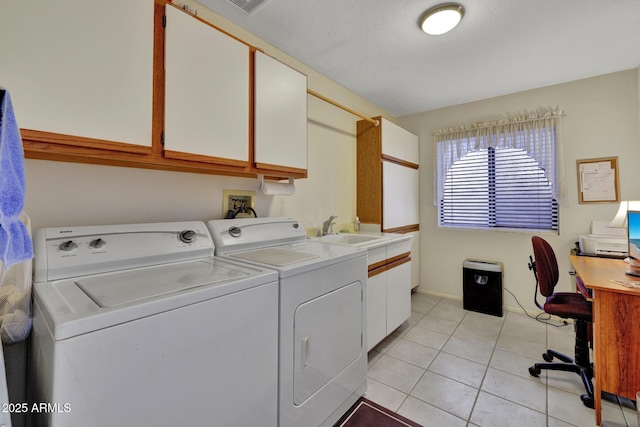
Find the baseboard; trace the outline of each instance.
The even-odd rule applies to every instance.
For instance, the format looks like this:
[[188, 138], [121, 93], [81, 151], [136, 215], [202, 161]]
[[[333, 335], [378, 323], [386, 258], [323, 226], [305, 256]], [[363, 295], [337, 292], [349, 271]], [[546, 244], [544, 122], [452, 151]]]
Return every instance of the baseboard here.
[[[424, 290], [419, 287], [412, 289], [412, 293], [418, 293], [451, 300], [462, 302], [463, 298], [457, 296], [429, 291]], [[503, 304], [503, 310], [509, 312], [519, 313], [523, 313], [531, 317], [535, 317], [539, 315], [544, 312], [540, 310], [525, 310], [518, 306], [514, 307], [504, 306]], [[563, 319], [557, 316], [550, 315], [546, 313], [544, 315], [550, 316], [550, 320], [555, 322], [562, 323], [566, 321], [569, 323], [573, 323], [573, 320], [569, 319]]]

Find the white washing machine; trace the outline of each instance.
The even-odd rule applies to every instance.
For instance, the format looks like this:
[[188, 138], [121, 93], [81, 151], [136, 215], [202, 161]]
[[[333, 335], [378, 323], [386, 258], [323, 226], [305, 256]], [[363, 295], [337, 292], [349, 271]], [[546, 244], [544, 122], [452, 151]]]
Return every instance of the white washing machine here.
[[208, 225], [215, 243], [217, 257], [277, 270], [279, 274], [279, 298], [280, 306], [279, 349], [278, 426], [283, 427], [306, 427], [331, 426], [363, 395], [366, 388], [367, 355], [366, 346], [366, 291], [367, 269], [366, 250], [307, 241], [305, 231], [298, 221], [290, 218], [248, 218], [208, 221]]
[[74, 427], [153, 426], [277, 426], [277, 398], [278, 287], [276, 271], [215, 259], [212, 239], [203, 221], [171, 223], [40, 229], [34, 236], [35, 258], [33, 345], [31, 374], [35, 407], [33, 425]]
[[[12, 423], [11, 416], [11, 412], [15, 412], [16, 408], [13, 406], [9, 400], [7, 387], [5, 366], [4, 359], [3, 345], [0, 340], [0, 404], [2, 405], [2, 409], [0, 412], [0, 427], [11, 427]], [[17, 409], [20, 410], [21, 406]]]

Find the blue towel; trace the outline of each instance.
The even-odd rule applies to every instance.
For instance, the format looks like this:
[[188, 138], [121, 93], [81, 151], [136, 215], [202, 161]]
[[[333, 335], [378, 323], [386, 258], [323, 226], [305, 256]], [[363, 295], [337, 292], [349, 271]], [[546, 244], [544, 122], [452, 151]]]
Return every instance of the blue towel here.
[[31, 239], [25, 226], [19, 218], [24, 206], [25, 190], [24, 156], [20, 132], [16, 122], [10, 97], [9, 92], [5, 90], [0, 105], [0, 259], [6, 269], [17, 263], [33, 258], [33, 248]]

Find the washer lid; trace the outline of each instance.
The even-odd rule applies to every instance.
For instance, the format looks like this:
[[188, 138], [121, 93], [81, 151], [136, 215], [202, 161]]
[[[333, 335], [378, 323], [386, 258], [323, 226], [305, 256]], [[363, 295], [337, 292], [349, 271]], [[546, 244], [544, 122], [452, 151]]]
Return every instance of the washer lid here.
[[33, 298], [36, 317], [41, 315], [47, 326], [44, 330], [50, 330], [54, 340], [58, 341], [177, 309], [184, 309], [193, 304], [239, 292], [247, 291], [255, 287], [277, 282], [278, 276], [276, 271], [256, 266], [244, 265], [214, 258], [195, 261], [186, 261], [158, 266], [144, 267], [124, 271], [87, 276], [71, 279], [33, 284]]
[[236, 268], [207, 262], [194, 262], [189, 264], [160, 266], [147, 270], [138, 270], [111, 274], [107, 276], [88, 277], [74, 282], [100, 307], [115, 307], [186, 290], [238, 278], [247, 277], [248, 274]]

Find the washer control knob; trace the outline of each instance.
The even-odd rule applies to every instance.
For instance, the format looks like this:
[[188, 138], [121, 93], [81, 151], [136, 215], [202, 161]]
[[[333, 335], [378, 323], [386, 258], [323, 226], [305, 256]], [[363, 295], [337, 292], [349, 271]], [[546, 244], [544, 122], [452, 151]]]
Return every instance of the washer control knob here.
[[179, 237], [182, 242], [187, 243], [193, 243], [196, 239], [197, 235], [195, 231], [193, 230], [186, 230], [179, 233]]
[[59, 245], [59, 249], [65, 252], [69, 252], [77, 248], [78, 246], [74, 241], [70, 240], [64, 242]]
[[240, 237], [241, 233], [241, 229], [242, 228], [233, 226], [234, 227], [230, 227], [228, 231], [231, 236], [235, 238]]
[[89, 243], [89, 246], [92, 248], [97, 249], [101, 248], [106, 245], [106, 243], [103, 239], [99, 238], [97, 238]]

